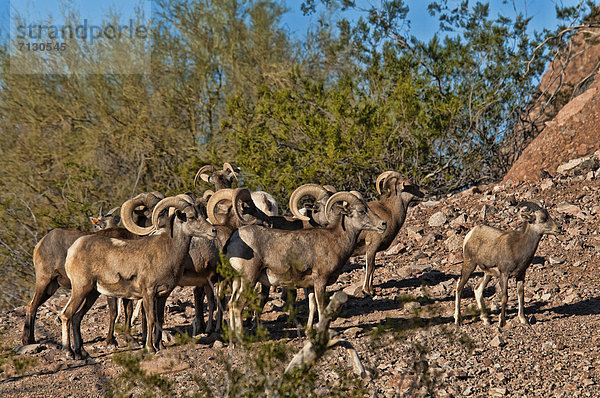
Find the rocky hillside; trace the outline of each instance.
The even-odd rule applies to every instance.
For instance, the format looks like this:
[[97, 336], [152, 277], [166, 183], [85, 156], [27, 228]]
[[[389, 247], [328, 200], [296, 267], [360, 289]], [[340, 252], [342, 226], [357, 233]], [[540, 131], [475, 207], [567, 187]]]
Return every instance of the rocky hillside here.
[[[588, 155], [600, 148], [600, 81], [597, 77], [600, 64], [600, 44], [597, 39], [600, 29], [592, 28], [576, 35], [567, 48], [551, 63], [538, 88], [541, 98], [530, 113], [526, 124], [541, 132], [528, 145], [503, 179], [504, 182], [537, 181], [548, 174], [555, 175], [557, 166], [571, 159]], [[555, 97], [554, 101], [546, 101], [550, 96]]]
[[[474, 188], [456, 195], [422, 203], [411, 209], [407, 221], [391, 248], [377, 259], [374, 297], [363, 297], [360, 291], [364, 262], [362, 258], [353, 259], [330, 291], [343, 290], [351, 295], [334, 327], [355, 346], [370, 375], [364, 382], [367, 396], [380, 397], [432, 395], [442, 397], [479, 396], [549, 397], [554, 396], [600, 396], [600, 369], [596, 363], [600, 353], [600, 268], [597, 263], [600, 252], [600, 154], [560, 167], [561, 172], [538, 183], [510, 183]], [[260, 343], [250, 343], [250, 349], [232, 348], [216, 336], [201, 335], [193, 341], [176, 335], [188, 329], [193, 316], [191, 289], [177, 289], [168, 303], [166, 349], [140, 362], [123, 360], [123, 353], [137, 354], [139, 350], [119, 349], [120, 357], [105, 347], [106, 304], [101, 298], [83, 321], [83, 337], [91, 357], [84, 361], [67, 360], [59, 349], [60, 329], [55, 318], [69, 296], [64, 292], [41, 307], [36, 328], [39, 344], [21, 347], [19, 343], [24, 314], [24, 307], [0, 315], [1, 347], [0, 397], [45, 396], [104, 396], [111, 385], [124, 395], [138, 396], [154, 387], [155, 395], [202, 396], [233, 396], [253, 387], [276, 385], [288, 360], [306, 342], [293, 327], [286, 324], [281, 311], [282, 300], [271, 298], [262, 317], [268, 333], [267, 340], [285, 348], [285, 355]], [[477, 272], [470, 281], [463, 302], [464, 326], [456, 327], [453, 322], [454, 287], [460, 271], [462, 240], [471, 227], [482, 222], [501, 228], [518, 227], [517, 206], [518, 201], [535, 198], [543, 200], [552, 217], [563, 226], [564, 235], [543, 237], [526, 279], [526, 314], [531, 320], [531, 329], [516, 320], [516, 296], [514, 280], [510, 280], [508, 323], [503, 329], [483, 325], [476, 314], [472, 288], [482, 274]], [[346, 350], [335, 348], [316, 365], [316, 382], [310, 389], [314, 394], [326, 396], [360, 379], [352, 374]], [[499, 295], [493, 281], [484, 293], [494, 322], [498, 319]], [[272, 368], [266, 369], [261, 357], [273, 355]], [[306, 319], [306, 300], [300, 302], [300, 319]], [[173, 384], [159, 382], [146, 374], [156, 374]], [[158, 382], [164, 389], [155, 389]]]

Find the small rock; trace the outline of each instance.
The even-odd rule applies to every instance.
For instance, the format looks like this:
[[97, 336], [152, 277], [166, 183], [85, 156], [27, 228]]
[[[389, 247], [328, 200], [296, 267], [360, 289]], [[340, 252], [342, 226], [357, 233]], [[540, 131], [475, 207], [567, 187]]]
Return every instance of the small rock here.
[[466, 225], [467, 219], [465, 214], [461, 214], [458, 216], [450, 222], [450, 226], [455, 228], [458, 227]]
[[348, 336], [349, 337], [357, 337], [362, 331], [362, 329], [358, 327], [353, 327], [349, 328], [344, 331], [344, 335]]
[[357, 297], [363, 297], [363, 293], [362, 290], [363, 282], [359, 281], [343, 289], [344, 293], [350, 296]]
[[550, 265], [557, 265], [562, 264], [566, 261], [565, 260], [563, 257], [556, 257], [552, 256], [548, 258]]
[[17, 347], [13, 350], [16, 355], [36, 354], [46, 349], [46, 346], [42, 344], [28, 344], [30, 345], [19, 346]]
[[506, 345], [507, 344], [506, 342], [500, 335], [496, 335], [490, 342], [490, 346], [495, 347], [502, 347]]
[[560, 202], [555, 208], [556, 211], [574, 216], [578, 216], [581, 212], [581, 210], [578, 206], [571, 204], [567, 202]]
[[464, 391], [463, 389], [462, 395], [465, 396], [469, 396], [473, 394], [473, 388], [471, 386], [467, 387]]
[[428, 222], [429, 226], [434, 227], [439, 227], [443, 225], [447, 222], [447, 217], [443, 212], [439, 211], [430, 217]]
[[582, 383], [584, 387], [588, 387], [593, 385], [595, 384], [594, 380], [588, 378], [584, 380], [583, 381]]
[[490, 388], [489, 392], [489, 396], [494, 397], [501, 397], [507, 395], [507, 389], [502, 387], [493, 387], [495, 388]]
[[570, 171], [581, 171], [585, 170], [594, 169], [598, 167], [598, 160], [593, 154], [592, 156], [588, 156], [576, 159], [572, 159], [572, 160], [562, 165], [558, 166], [557, 171], [558, 173], [563, 174]]
[[406, 246], [402, 243], [400, 242], [390, 248], [384, 253], [387, 255], [396, 255], [402, 252], [406, 249]]
[[450, 237], [445, 241], [448, 249], [448, 251], [453, 252], [459, 251], [462, 247], [463, 241], [463, 237], [459, 235], [455, 235]]
[[462, 262], [462, 256], [459, 254], [454, 253], [450, 253], [448, 256], [447, 260], [450, 265], [453, 265], [458, 264]]
[[212, 346], [212, 347], [216, 349], [222, 349], [224, 347], [224, 343], [220, 340], [215, 340]]
[[540, 185], [540, 186], [543, 192], [544, 191], [554, 186], [555, 185], [552, 179], [550, 178], [546, 178]]
[[423, 237], [422, 233], [422, 229], [417, 228], [419, 227], [412, 226], [410, 226], [406, 228], [407, 234], [410, 239], [417, 240], [417, 241], [421, 239]]
[[440, 201], [428, 200], [429, 201], [421, 202], [420, 204], [421, 206], [426, 207], [432, 207], [437, 205], [441, 202]]

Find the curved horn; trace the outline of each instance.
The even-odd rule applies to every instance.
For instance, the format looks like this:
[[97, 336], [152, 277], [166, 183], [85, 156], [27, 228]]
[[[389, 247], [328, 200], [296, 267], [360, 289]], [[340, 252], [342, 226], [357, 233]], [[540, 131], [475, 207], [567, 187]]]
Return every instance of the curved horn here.
[[352, 193], [343, 191], [342, 192], [338, 192], [331, 196], [327, 202], [325, 210], [329, 221], [334, 221], [330, 217], [330, 211], [332, 207], [335, 203], [340, 201], [344, 201], [352, 205], [363, 201]]
[[224, 171], [229, 170], [233, 175], [236, 180], [238, 180], [237, 176], [238, 174], [235, 170], [231, 165], [230, 163], [226, 162], [223, 165], [223, 169]]
[[337, 192], [337, 189], [331, 185], [323, 185], [323, 188], [327, 191], [332, 194]]
[[149, 193], [143, 193], [123, 203], [121, 207], [121, 220], [125, 228], [131, 232], [137, 235], [146, 235], [150, 233], [154, 228], [153, 226], [147, 227], [141, 227], [136, 224], [133, 220], [132, 216], [133, 210], [137, 207], [141, 205], [146, 205], [147, 201], [149, 200], [148, 196], [153, 196]]
[[209, 189], [203, 193], [202, 198], [208, 201], [213, 194], [214, 196], [214, 191], [213, 191]]
[[298, 203], [300, 199], [304, 196], [312, 196], [316, 200], [323, 196], [328, 194], [327, 190], [323, 187], [317, 184], [303, 184], [297, 188], [291, 195], [289, 201], [289, 206], [290, 210], [294, 216], [298, 219], [306, 221], [310, 220], [310, 218], [301, 214], [298, 208]]
[[257, 223], [257, 218], [251, 214], [243, 214], [241, 210], [241, 206], [242, 202], [251, 203], [252, 206], [254, 206], [254, 202], [252, 201], [251, 194], [249, 190], [245, 188], [237, 188], [233, 190], [232, 196], [233, 210], [236, 217], [242, 224], [251, 225]]
[[194, 205], [195, 201], [195, 198], [188, 194], [179, 194], [175, 196], [175, 197], [183, 200], [187, 202], [192, 205]]
[[215, 211], [217, 204], [225, 200], [232, 202], [232, 198], [233, 190], [231, 189], [222, 189], [215, 192], [210, 198], [207, 205], [207, 215], [210, 222], [214, 225], [222, 224], [222, 222], [218, 220], [215, 216]]
[[359, 191], [353, 190], [352, 191], [348, 191], [351, 193], [362, 201], [364, 200], [363, 196], [362, 195]]
[[190, 206], [190, 202], [186, 199], [178, 196], [183, 196], [182, 194], [177, 196], [169, 197], [162, 199], [154, 208], [152, 214], [152, 226], [147, 228], [156, 229], [158, 229], [159, 216], [161, 212], [165, 209], [172, 207], [181, 210], [186, 207]]
[[383, 180], [382, 185], [385, 188], [383, 189], [387, 189], [390, 181], [395, 178], [398, 179], [402, 179], [403, 177], [400, 173], [393, 171], [388, 174], [387, 174]]
[[211, 173], [214, 172], [214, 167], [211, 165], [204, 165], [206, 166], [202, 166], [197, 172], [195, 176], [193, 185], [196, 186], [198, 178], [199, 178], [201, 174], [207, 172]]
[[[116, 211], [120, 209], [120, 207], [115, 207], [110, 210], [109, 211], [106, 215], [107, 216], [109, 216], [116, 212]], [[101, 215], [102, 217], [102, 214]]]
[[384, 171], [377, 177], [376, 182], [376, 189], [378, 194], [381, 195], [381, 182], [390, 174], [395, 172], [393, 171]]

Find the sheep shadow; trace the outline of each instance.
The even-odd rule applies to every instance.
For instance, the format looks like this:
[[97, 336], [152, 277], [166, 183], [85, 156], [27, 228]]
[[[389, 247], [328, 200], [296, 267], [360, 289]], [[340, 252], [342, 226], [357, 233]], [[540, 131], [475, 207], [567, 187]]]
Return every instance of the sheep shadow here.
[[561, 316], [558, 318], [563, 318], [573, 316], [583, 316], [596, 315], [600, 314], [600, 296], [595, 297], [569, 304], [565, 304], [550, 308], [545, 309]]

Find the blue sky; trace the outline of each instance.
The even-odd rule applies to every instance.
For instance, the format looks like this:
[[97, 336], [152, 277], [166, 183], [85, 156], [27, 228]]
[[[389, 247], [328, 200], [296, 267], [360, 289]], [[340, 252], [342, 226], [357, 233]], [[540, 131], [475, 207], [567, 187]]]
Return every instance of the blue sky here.
[[[554, 27], [557, 23], [554, 13], [556, 3], [567, 5], [575, 5], [578, 0], [515, 0], [503, 5], [501, 0], [491, 1], [493, 14], [500, 12], [508, 16], [514, 16], [512, 4], [514, 3], [517, 9], [529, 16], [533, 16], [531, 27], [537, 30]], [[29, 19], [45, 20], [49, 12], [60, 21], [60, 5], [63, 0], [0, 0], [0, 31], [5, 41], [10, 21], [10, 7], [17, 11], [27, 14]], [[140, 0], [71, 0], [79, 8], [82, 16], [91, 21], [100, 19], [110, 11], [118, 11], [127, 19], [135, 14], [133, 10]], [[438, 25], [437, 21], [428, 14], [427, 7], [429, 1], [421, 0], [410, 0], [406, 2], [411, 9], [409, 16], [411, 23], [410, 33], [420, 39], [427, 40], [437, 31]], [[290, 11], [283, 17], [283, 25], [300, 39], [304, 36], [311, 21], [316, 21], [317, 16], [313, 15], [308, 17], [304, 16], [300, 10], [301, 0], [286, 0], [285, 2]], [[357, 4], [362, 4], [366, 7], [371, 3], [379, 3], [379, 0], [357, 0]], [[449, 4], [458, 3], [458, 0], [449, 0]], [[356, 14], [348, 14], [349, 18], [356, 18]], [[150, 0], [144, 2], [149, 5]]]
[[[491, 15], [495, 16], [501, 13], [505, 16], [512, 17], [516, 15], [514, 8], [526, 16], [533, 17], [529, 28], [540, 31], [544, 28], [551, 29], [558, 25], [555, 13], [555, 6], [572, 6], [578, 4], [580, 0], [519, 0], [509, 1], [505, 4], [498, 0], [490, 0]], [[410, 34], [422, 40], [428, 40], [438, 31], [439, 23], [435, 18], [430, 16], [426, 6], [431, 2], [424, 0], [406, 0], [410, 10], [407, 18], [411, 21]], [[307, 17], [303, 16], [300, 6], [302, 2], [298, 0], [289, 0], [285, 2], [290, 11], [283, 18], [284, 26], [302, 39], [309, 24], [317, 20], [318, 16], [314, 15]], [[356, 0], [356, 4], [368, 8], [370, 4], [379, 4], [380, 0]], [[357, 18], [359, 14], [347, 12], [344, 16], [350, 19]], [[458, 4], [459, 0], [448, 0], [449, 5]], [[475, 5], [475, 0], [469, 2]]]

